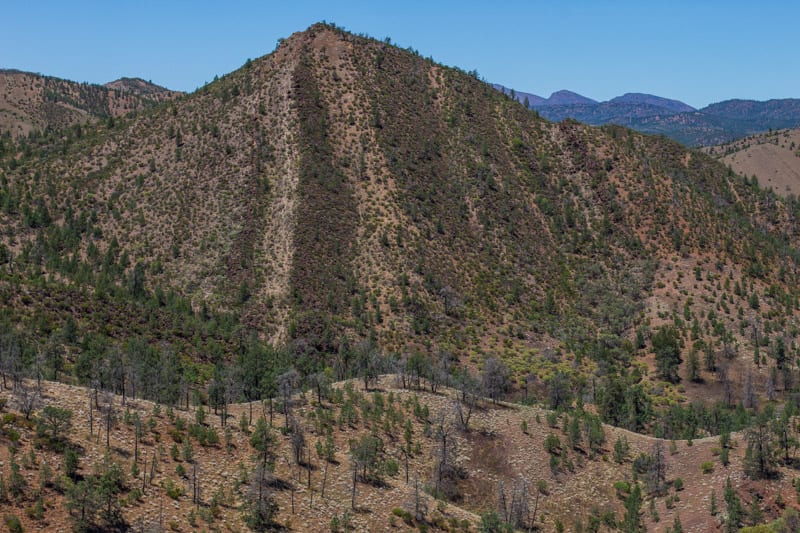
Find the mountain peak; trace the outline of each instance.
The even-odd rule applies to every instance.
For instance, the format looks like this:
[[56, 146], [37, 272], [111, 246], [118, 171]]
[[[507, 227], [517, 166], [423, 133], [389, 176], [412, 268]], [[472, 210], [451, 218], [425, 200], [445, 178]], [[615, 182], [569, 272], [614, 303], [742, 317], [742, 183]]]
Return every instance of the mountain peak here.
[[556, 105], [566, 105], [589, 104], [594, 104], [598, 103], [597, 101], [574, 92], [567, 90], [559, 90], [551, 94], [547, 101], [547, 105], [555, 106]]
[[157, 95], [168, 96], [182, 94], [180, 91], [174, 91], [137, 77], [122, 77], [118, 79], [104, 84], [104, 87], [111, 89], [123, 91], [138, 95], [144, 95], [152, 97]]
[[643, 105], [650, 105], [663, 108], [676, 113], [696, 111], [694, 108], [680, 101], [661, 97], [650, 94], [642, 93], [629, 92], [609, 100], [609, 103]]

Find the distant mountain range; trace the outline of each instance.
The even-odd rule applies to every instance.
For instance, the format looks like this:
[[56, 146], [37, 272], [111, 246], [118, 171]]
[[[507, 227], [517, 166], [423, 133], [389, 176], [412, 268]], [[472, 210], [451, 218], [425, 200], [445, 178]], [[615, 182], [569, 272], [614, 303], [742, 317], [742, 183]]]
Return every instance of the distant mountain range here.
[[627, 93], [602, 103], [576, 93], [564, 90], [555, 92], [548, 98], [529, 93], [517, 91], [495, 84], [495, 88], [512, 96], [549, 120], [560, 121], [569, 118], [592, 125], [617, 124], [650, 134], [661, 134], [690, 146], [707, 146], [725, 143], [733, 140], [773, 129], [790, 128], [800, 126], [800, 99], [776, 99], [763, 102], [751, 100], [734, 99], [713, 104], [701, 109], [696, 109], [680, 101], [642, 93]]

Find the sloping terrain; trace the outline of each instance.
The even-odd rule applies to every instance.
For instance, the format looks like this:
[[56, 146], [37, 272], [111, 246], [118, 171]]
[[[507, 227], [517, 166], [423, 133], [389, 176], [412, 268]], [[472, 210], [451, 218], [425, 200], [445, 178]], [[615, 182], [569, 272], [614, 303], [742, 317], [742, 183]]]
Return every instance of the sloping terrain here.
[[[71, 307], [78, 331], [67, 347], [68, 361], [87, 350], [81, 334], [100, 335], [100, 346], [119, 344], [141, 334], [169, 340], [169, 332], [180, 332], [181, 350], [214, 362], [243, 335], [289, 348], [303, 374], [331, 365], [343, 376], [353, 371], [348, 355], [360, 339], [373, 338], [388, 354], [416, 350], [454, 353], [467, 366], [478, 367], [488, 354], [501, 354], [520, 380], [530, 372], [545, 380], [568, 361], [570, 379], [583, 388], [590, 373], [609, 379], [638, 360], [650, 364], [649, 393], [665, 400], [687, 397], [672, 386], [680, 380], [690, 353], [727, 354], [737, 383], [756, 344], [793, 346], [796, 259], [793, 205], [752, 185], [709, 158], [662, 139], [648, 138], [620, 128], [594, 129], [571, 122], [550, 124], [471, 77], [393, 47], [319, 25], [286, 41], [274, 54], [250, 63], [183, 100], [75, 135], [16, 146], [6, 155], [3, 172], [4, 282], [10, 330], [50, 337], [66, 326], [63, 309]], [[679, 355], [656, 373], [649, 338], [661, 325], [674, 325], [680, 337]], [[156, 308], [175, 325], [165, 330], [150, 316]]]
[[[783, 481], [746, 481], [742, 476], [748, 434], [734, 433], [725, 447], [718, 438], [664, 441], [602, 425], [590, 430], [591, 413], [558, 414], [536, 407], [479, 400], [467, 427], [462, 426], [454, 409], [462, 395], [458, 390], [403, 387], [400, 376], [384, 376], [367, 392], [356, 382], [337, 383], [318, 398], [314, 389], [292, 397], [285, 414], [283, 404], [229, 405], [226, 420], [200, 406], [166, 408], [148, 401], [98, 393], [92, 390], [45, 382], [29, 419], [19, 406], [20, 393], [2, 388], [3, 413], [2, 436], [9, 445], [0, 449], [4, 486], [0, 496], [4, 516], [21, 519], [25, 531], [50, 530], [71, 525], [110, 529], [138, 528], [189, 531], [199, 527], [241, 530], [252, 526], [250, 509], [258, 498], [260, 450], [267, 449], [271, 468], [260, 498], [270, 502], [272, 528], [296, 531], [393, 531], [404, 526], [435, 531], [476, 531], [496, 512], [502, 522], [515, 520], [519, 530], [575, 530], [582, 527], [601, 531], [630, 530], [633, 516], [647, 532], [673, 526], [677, 517], [686, 532], [723, 531], [732, 508], [725, 500], [726, 482], [737, 488], [742, 523], [749, 523], [754, 500], [764, 521], [796, 508], [791, 470], [780, 466]], [[380, 446], [361, 464], [356, 445], [375, 438]], [[654, 480], [645, 460], [660, 453], [664, 471]], [[637, 512], [632, 510], [631, 486], [643, 491]], [[69, 463], [64, 450], [79, 450], [77, 463]], [[269, 448], [259, 448], [259, 435], [269, 435]], [[67, 425], [55, 426], [59, 411]], [[33, 392], [34, 382], [17, 385]]]
[[48, 129], [62, 129], [69, 126], [86, 124], [99, 118], [118, 117], [153, 105], [158, 102], [176, 98], [182, 94], [139, 80], [124, 78], [103, 86], [69, 81], [42, 75], [12, 70], [0, 70], [0, 133], [8, 133], [15, 137], [26, 135], [33, 131]]
[[[483, 387], [490, 396], [545, 403], [596, 435], [599, 422], [657, 437], [692, 441], [691, 462], [708, 459], [715, 436], [753, 427], [763, 406], [791, 406], [798, 384], [798, 204], [740, 176], [705, 154], [616, 126], [593, 128], [568, 119], [555, 125], [472, 76], [381, 42], [318, 24], [283, 41], [275, 51], [182, 98], [101, 123], [4, 141], [0, 155], [0, 374], [11, 381], [42, 376], [171, 405], [202, 402], [218, 412], [241, 400], [277, 400], [297, 388], [390, 370], [439, 384], [471, 372], [501, 369], [502, 386]], [[530, 482], [548, 472], [566, 489], [548, 513], [592, 511], [590, 502], [579, 495], [602, 478], [597, 497], [620, 518], [620, 504], [606, 484], [630, 471], [630, 464], [603, 470], [610, 440], [591, 451], [578, 444], [563, 453], [538, 430], [531, 457], [522, 456], [521, 418], [503, 417], [482, 402], [491, 420], [464, 445], [493, 472], [508, 464], [530, 464]], [[441, 495], [475, 513], [492, 508], [494, 480], [481, 486], [478, 468], [458, 494]], [[708, 522], [694, 498], [681, 519], [701, 530]], [[759, 480], [764, 495], [789, 482], [790, 472], [770, 463], [769, 476], [780, 470], [777, 484]], [[515, 442], [509, 463], [497, 464], [505, 441]], [[731, 477], [743, 488], [737, 454], [732, 455]], [[435, 435], [434, 418], [419, 413], [424, 432]], [[723, 481], [686, 469], [686, 481]], [[349, 417], [365, 404], [336, 400]], [[291, 508], [286, 486], [278, 483], [281, 510]], [[380, 485], [365, 467], [359, 477]], [[571, 475], [576, 465], [586, 465], [586, 473]], [[340, 442], [352, 436], [344, 422]], [[652, 443], [649, 437], [631, 437], [632, 442]], [[779, 516], [777, 502], [766, 515]]]
[[761, 186], [772, 188], [777, 194], [784, 195], [792, 194], [796, 196], [800, 193], [800, 130], [779, 130], [752, 136], [727, 144], [703, 149], [708, 153], [733, 169], [737, 174], [751, 178], [755, 177]]

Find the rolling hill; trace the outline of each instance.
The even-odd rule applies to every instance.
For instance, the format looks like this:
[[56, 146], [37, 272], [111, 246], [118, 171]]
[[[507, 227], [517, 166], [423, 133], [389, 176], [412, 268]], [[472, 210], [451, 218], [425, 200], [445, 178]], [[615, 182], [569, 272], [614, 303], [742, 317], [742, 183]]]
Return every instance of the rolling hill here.
[[705, 151], [733, 169], [738, 174], [756, 179], [764, 187], [770, 187], [778, 194], [784, 195], [792, 194], [797, 196], [800, 192], [800, 130], [779, 130], [747, 137], [728, 144], [706, 148]]
[[0, 133], [8, 133], [16, 137], [44, 129], [61, 129], [69, 126], [88, 123], [100, 118], [117, 117], [151, 106], [158, 102], [176, 98], [183, 93], [168, 90], [140, 79], [125, 78], [108, 83], [104, 86], [74, 82], [53, 77], [13, 70], [0, 70]]
[[[613, 125], [595, 128], [569, 120], [553, 123], [470, 75], [384, 43], [320, 23], [283, 41], [276, 50], [186, 96], [80, 128], [50, 129], [30, 138], [4, 138], [0, 150], [0, 310], [0, 369], [4, 378], [47, 377], [120, 395], [133, 394], [167, 405], [205, 404], [217, 414], [240, 400], [286, 403], [297, 388], [389, 371], [431, 385], [473, 383], [466, 377], [496, 367], [503, 386], [482, 388], [507, 399], [543, 403], [596, 433], [599, 421], [652, 438], [701, 443], [691, 456], [692, 491], [705, 490], [697, 461], [709, 459], [716, 436], [758, 426], [759, 405], [790, 405], [798, 382], [798, 204], [742, 177], [704, 153]], [[562, 450], [551, 441], [550, 452], [520, 461], [601, 469], [612, 448]], [[339, 443], [367, 434], [349, 416], [371, 417], [361, 398], [335, 401]], [[782, 513], [776, 495], [787, 487], [791, 461], [782, 461], [780, 483], [754, 480], [770, 519]], [[464, 484], [468, 523], [490, 507], [492, 485]], [[484, 427], [489, 436], [518, 427], [522, 419], [501, 416]], [[432, 415], [418, 412], [415, 432], [430, 435], [437, 413], [452, 412], [446, 405]], [[597, 512], [621, 509], [604, 483]], [[709, 525], [691, 499], [692, 516], [697, 529]], [[588, 501], [576, 500], [570, 509], [588, 519]], [[282, 513], [289, 507], [289, 485], [279, 485]], [[743, 491], [740, 462], [728, 471]], [[196, 434], [173, 437], [195, 442], [207, 430], [195, 428]], [[663, 496], [657, 496], [662, 514], [674, 516]], [[629, 466], [611, 470], [606, 481], [630, 471]], [[303, 471], [299, 468], [278, 471], [281, 480]], [[315, 530], [305, 515], [297, 529]], [[384, 499], [368, 506], [386, 514]], [[532, 446], [545, 448], [543, 429]], [[170, 430], [155, 415], [159, 435]], [[296, 435], [287, 418], [283, 436]], [[654, 105], [636, 96], [633, 106]], [[189, 512], [179, 494], [176, 508]], [[718, 469], [713, 488], [724, 481]]]

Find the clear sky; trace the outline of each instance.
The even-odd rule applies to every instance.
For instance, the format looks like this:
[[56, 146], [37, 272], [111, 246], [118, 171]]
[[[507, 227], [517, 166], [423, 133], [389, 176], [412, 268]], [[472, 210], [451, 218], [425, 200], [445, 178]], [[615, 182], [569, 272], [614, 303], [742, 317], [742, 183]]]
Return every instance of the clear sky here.
[[681, 100], [696, 107], [731, 98], [769, 99], [800, 96], [800, 3], [796, 0], [723, 1], [677, 0], [564, 1], [560, 0], [500, 1], [314, 1], [310, 0], [252, 1], [161, 0], [103, 1], [8, 0], [3, 7], [0, 28], [0, 68], [15, 68], [74, 80], [102, 83], [124, 76], [141, 77], [173, 89], [191, 91], [210, 80], [274, 49], [277, 40], [325, 19], [355, 33], [365, 33], [381, 39], [387, 36], [402, 47], [411, 47], [439, 62], [478, 72], [485, 80], [545, 96], [558, 89], [569, 89], [601, 101], [628, 92], [645, 92]]

